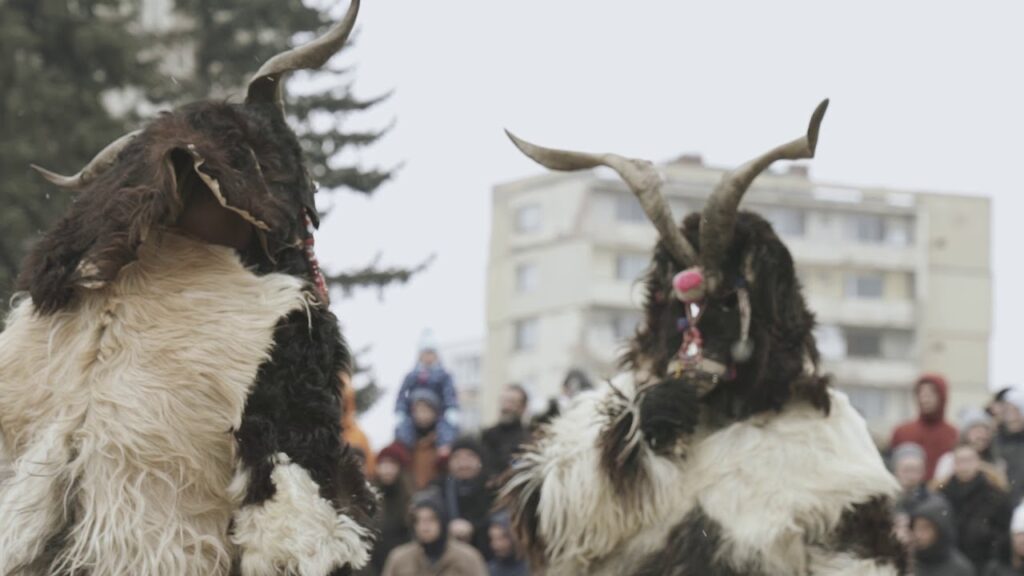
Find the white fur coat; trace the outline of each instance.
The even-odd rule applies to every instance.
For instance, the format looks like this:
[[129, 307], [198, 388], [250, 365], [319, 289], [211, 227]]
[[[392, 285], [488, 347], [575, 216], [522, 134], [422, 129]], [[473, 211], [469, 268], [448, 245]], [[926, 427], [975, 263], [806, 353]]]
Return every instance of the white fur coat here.
[[[606, 389], [583, 395], [566, 414], [554, 421], [548, 434], [520, 464], [506, 488], [517, 489], [520, 502], [539, 493], [537, 535], [544, 546], [549, 575], [625, 575], [636, 569], [638, 561], [663, 549], [669, 531], [698, 507], [722, 528], [722, 544], [712, 554], [738, 571], [753, 565], [766, 574], [806, 575], [895, 576], [897, 569], [819, 546], [839, 524], [841, 515], [852, 506], [878, 496], [891, 497], [899, 491], [896, 482], [886, 470], [862, 419], [842, 393], [832, 390], [832, 407], [829, 417], [809, 406], [794, 405], [777, 414], [756, 417], [709, 432], [698, 429], [684, 458], [659, 457], [644, 446], [645, 486], [635, 486], [634, 499], [615, 492], [600, 464], [596, 438], [608, 419], [601, 405], [614, 399]], [[613, 384], [630, 398], [633, 393], [632, 378], [621, 375]]]
[[83, 292], [75, 311], [38, 316], [27, 298], [13, 310], [0, 337], [0, 468], [0, 525], [0, 574], [10, 574], [17, 566], [33, 575], [43, 568], [26, 568], [52, 538], [64, 539], [55, 564], [68, 572], [84, 567], [91, 576], [144, 575], [226, 575], [236, 554], [227, 533], [239, 496], [228, 489], [234, 475], [235, 445], [232, 431], [240, 423], [247, 394], [272, 346], [275, 324], [287, 313], [305, 306], [301, 279], [277, 273], [259, 277], [244, 268], [233, 251], [164, 232], [143, 246], [138, 260], [124, 268], [117, 281], [101, 289]]

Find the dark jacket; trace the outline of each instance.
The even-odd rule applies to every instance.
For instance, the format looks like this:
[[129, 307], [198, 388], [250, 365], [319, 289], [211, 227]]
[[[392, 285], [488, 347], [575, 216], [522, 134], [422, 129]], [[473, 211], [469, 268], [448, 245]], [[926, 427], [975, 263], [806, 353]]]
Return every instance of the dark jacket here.
[[488, 564], [488, 576], [529, 576], [529, 571], [527, 562], [522, 559], [510, 558], [502, 559], [494, 558]]
[[1007, 544], [1010, 522], [1013, 510], [1007, 494], [991, 484], [983, 474], [979, 473], [974, 479], [968, 482], [962, 482], [954, 475], [941, 490], [952, 507], [956, 530], [958, 547], [980, 572], [991, 559], [998, 557], [999, 551], [1008, 549]]
[[945, 502], [945, 497], [932, 491], [926, 485], [922, 485], [911, 491], [903, 493], [897, 501], [896, 506], [897, 511], [908, 515], [912, 515], [914, 510], [917, 506], [929, 501], [934, 498], [938, 498]]
[[1024, 431], [1012, 433], [1001, 430], [995, 440], [995, 453], [1005, 461], [1006, 473], [1010, 486], [1010, 496], [1012, 502], [1020, 502], [1024, 496]]
[[927, 501], [916, 506], [912, 515], [912, 519], [924, 518], [934, 526], [937, 534], [936, 541], [928, 548], [916, 550], [914, 556], [915, 576], [976, 576], [976, 572], [970, 561], [955, 548], [954, 528], [951, 519], [951, 510], [945, 502], [936, 498]]
[[1024, 568], [1018, 569], [1013, 568], [1011, 564], [1004, 562], [994, 560], [987, 565], [981, 576], [1024, 576]]
[[411, 541], [411, 531], [409, 523], [409, 508], [411, 500], [411, 492], [408, 479], [400, 477], [396, 483], [390, 486], [377, 484], [377, 488], [381, 496], [378, 515], [375, 519], [375, 527], [379, 532], [379, 536], [375, 544], [371, 557], [371, 565], [373, 569], [373, 574], [379, 574], [383, 569], [386, 560], [391, 551], [401, 545]]
[[496, 477], [505, 471], [509, 466], [512, 460], [512, 456], [530, 439], [530, 432], [520, 421], [511, 423], [500, 423], [483, 431], [481, 435], [481, 441], [485, 468], [489, 476]]
[[474, 531], [471, 543], [486, 559], [491, 556], [488, 533], [488, 529], [491, 511], [494, 500], [491, 490], [487, 487], [485, 474], [481, 474], [477, 479], [461, 481], [449, 476], [445, 476], [440, 485], [444, 501], [446, 513], [450, 519], [460, 518], [466, 520], [473, 525]]

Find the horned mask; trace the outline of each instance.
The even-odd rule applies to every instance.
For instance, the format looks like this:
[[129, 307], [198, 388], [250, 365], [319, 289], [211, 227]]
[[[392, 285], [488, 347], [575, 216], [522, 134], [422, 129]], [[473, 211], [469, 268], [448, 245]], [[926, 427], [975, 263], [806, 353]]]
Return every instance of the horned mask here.
[[[681, 228], [662, 193], [663, 179], [650, 161], [627, 158], [616, 154], [596, 154], [546, 148], [532, 144], [508, 133], [514, 144], [528, 157], [551, 170], [572, 171], [604, 166], [611, 168], [625, 181], [659, 234], [658, 252], [667, 254], [668, 265], [662, 265], [648, 291], [648, 326], [641, 329], [638, 339], [658, 331], [651, 324], [668, 321], [676, 326], [662, 331], [662, 341], [666, 333], [673, 333], [673, 349], [670, 358], [652, 361], [641, 367], [657, 381], [668, 375], [680, 376], [685, 371], [712, 377], [702, 379], [702, 395], [706, 394], [723, 378], [734, 378], [735, 366], [750, 359], [754, 351], [750, 331], [753, 306], [748, 284], [752, 280], [755, 254], [747, 246], [741, 258], [748, 265], [735, 267], [736, 229], [740, 203], [754, 179], [776, 161], [813, 158], [815, 152], [820, 125], [828, 105], [827, 99], [818, 105], [803, 136], [775, 148], [723, 175], [698, 217], [700, 222], [686, 221]], [[651, 308], [657, 308], [663, 317], [666, 313], [665, 299], [679, 300], [673, 308], [679, 316], [668, 319], [652, 317]], [[784, 252], [792, 273], [792, 263], [785, 248], [772, 232], [764, 240]], [[703, 352], [713, 339], [720, 350], [713, 359]], [[723, 326], [721, 310], [726, 310], [735, 321]], [[809, 318], [801, 297], [797, 307]], [[793, 287], [788, 291], [800, 293], [793, 276]], [[772, 289], [764, 285], [762, 293]], [[653, 268], [659, 268], [657, 257]]]
[[264, 63], [250, 80], [243, 104], [201, 101], [166, 112], [141, 129], [122, 136], [104, 148], [83, 168], [69, 177], [33, 165], [52, 184], [77, 192], [71, 210], [29, 255], [18, 285], [31, 293], [39, 311], [53, 312], [72, 302], [75, 290], [100, 288], [115, 278], [120, 269], [135, 258], [137, 247], [154, 228], [175, 226], [199, 188], [211, 195], [220, 208], [232, 212], [255, 238], [252, 249], [241, 250], [246, 264], [266, 270], [276, 270], [307, 277], [326, 300], [326, 288], [312, 249], [312, 230], [320, 224], [314, 200], [316, 185], [306, 168], [298, 140], [285, 121], [282, 84], [290, 71], [321, 68], [345, 43], [354, 26], [360, 0], [352, 0], [345, 17], [322, 36], [306, 44], [277, 54]]

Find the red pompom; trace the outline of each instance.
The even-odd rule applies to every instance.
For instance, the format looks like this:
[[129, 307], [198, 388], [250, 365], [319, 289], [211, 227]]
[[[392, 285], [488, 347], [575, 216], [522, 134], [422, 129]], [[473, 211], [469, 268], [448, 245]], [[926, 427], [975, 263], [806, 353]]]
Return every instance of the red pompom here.
[[704, 279], [702, 271], [699, 267], [693, 267], [676, 274], [673, 279], [673, 289], [677, 298], [684, 302], [689, 303], [700, 301], [704, 298]]

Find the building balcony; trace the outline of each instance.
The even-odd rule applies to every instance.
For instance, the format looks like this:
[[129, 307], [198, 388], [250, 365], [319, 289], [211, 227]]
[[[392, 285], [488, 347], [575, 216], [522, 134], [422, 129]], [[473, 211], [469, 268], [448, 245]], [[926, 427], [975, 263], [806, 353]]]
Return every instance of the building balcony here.
[[910, 359], [854, 358], [844, 358], [832, 360], [823, 360], [822, 365], [823, 371], [833, 376], [833, 384], [840, 386], [871, 386], [888, 388], [895, 387], [910, 387], [919, 374], [917, 363]]
[[870, 244], [850, 242], [827, 242], [806, 238], [785, 238], [784, 241], [798, 264], [834, 267], [861, 267], [873, 269], [914, 271], [918, 262], [918, 254], [914, 246], [896, 246], [884, 244]]
[[909, 300], [871, 299], [839, 299], [808, 294], [808, 305], [815, 314], [820, 324], [829, 324], [851, 326], [911, 329], [916, 325], [915, 303]]

